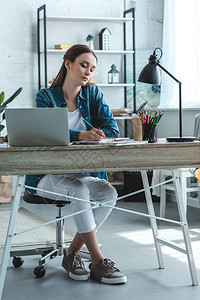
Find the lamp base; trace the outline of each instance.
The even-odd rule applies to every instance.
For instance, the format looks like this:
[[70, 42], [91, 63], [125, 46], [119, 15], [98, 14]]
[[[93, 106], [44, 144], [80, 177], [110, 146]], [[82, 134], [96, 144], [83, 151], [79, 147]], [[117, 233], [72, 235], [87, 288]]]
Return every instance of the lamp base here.
[[185, 137], [168, 137], [167, 136], [166, 141], [171, 142], [192, 142], [197, 138], [195, 137], [191, 137], [193, 136], [189, 137], [187, 136]]

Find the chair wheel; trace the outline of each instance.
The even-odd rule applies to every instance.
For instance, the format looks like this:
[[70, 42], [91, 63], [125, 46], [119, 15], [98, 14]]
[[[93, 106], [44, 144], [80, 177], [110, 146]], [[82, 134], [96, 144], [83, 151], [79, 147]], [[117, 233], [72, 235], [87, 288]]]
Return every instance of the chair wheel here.
[[14, 257], [12, 262], [15, 268], [18, 268], [22, 266], [24, 262], [24, 260], [20, 257]]
[[44, 276], [46, 272], [45, 268], [42, 266], [37, 266], [34, 270], [34, 275], [38, 278], [40, 278], [44, 277]]

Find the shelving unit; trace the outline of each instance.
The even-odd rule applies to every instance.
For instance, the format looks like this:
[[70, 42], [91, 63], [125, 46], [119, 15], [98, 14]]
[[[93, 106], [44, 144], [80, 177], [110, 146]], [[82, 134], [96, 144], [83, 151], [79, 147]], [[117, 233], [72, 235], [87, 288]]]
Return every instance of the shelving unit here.
[[[123, 37], [121, 38], [123, 46], [122, 50], [94, 50], [97, 55], [119, 55], [123, 57], [123, 79], [121, 83], [113, 84], [109, 84], [106, 82], [98, 82], [97, 84], [98, 86], [106, 89], [111, 88], [124, 88], [124, 100], [122, 104], [124, 108], [127, 108], [127, 88], [132, 88], [132, 96], [133, 94], [132, 108], [134, 113], [136, 110], [136, 100], [135, 77], [135, 28], [134, 24], [135, 20], [134, 15], [134, 8], [132, 8], [123, 12], [123, 17], [92, 17], [52, 16], [46, 16], [46, 4], [37, 9], [37, 29], [38, 51], [38, 89], [41, 89], [42, 85], [41, 82], [42, 72], [43, 70], [44, 82], [44, 87], [47, 88], [49, 79], [47, 69], [47, 56], [61, 54], [65, 53], [67, 49], [55, 49], [47, 46], [47, 22], [53, 22], [56, 24], [59, 22], [73, 23], [81, 22], [94, 24], [95, 23], [104, 23], [105, 27], [109, 24], [115, 23], [123, 25]], [[127, 82], [127, 55], [132, 56], [132, 71], [133, 79], [131, 82]], [[127, 36], [127, 23], [131, 24], [131, 32], [129, 32], [129, 37], [131, 34], [132, 44], [132, 49], [127, 49], [126, 45], [127, 41], [126, 34]], [[41, 63], [41, 56], [43, 56], [43, 66]], [[126, 120], [125, 122], [125, 133], [127, 127]], [[127, 119], [123, 117], [122, 119]]]

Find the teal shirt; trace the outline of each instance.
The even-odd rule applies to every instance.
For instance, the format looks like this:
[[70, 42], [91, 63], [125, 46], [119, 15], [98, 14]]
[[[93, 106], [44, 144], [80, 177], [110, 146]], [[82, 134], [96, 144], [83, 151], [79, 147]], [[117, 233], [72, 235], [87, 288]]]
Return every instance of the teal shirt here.
[[[99, 89], [96, 85], [90, 85], [86, 86], [82, 86], [77, 98], [78, 107], [81, 114], [86, 120], [96, 128], [100, 128], [104, 133], [106, 137], [114, 138], [119, 136], [119, 132], [116, 120], [114, 119], [109, 107], [104, 100], [103, 95]], [[54, 88], [43, 89], [38, 92], [36, 96], [36, 107], [66, 107], [66, 101], [65, 101], [61, 86], [58, 86]], [[34, 187], [36, 187], [39, 181], [44, 175], [27, 175], [25, 184]], [[98, 177], [107, 180], [107, 172], [93, 172], [91, 173], [85, 173], [85, 175], [89, 176]], [[78, 135], [80, 131], [76, 130], [70, 130], [70, 142], [74, 141], [78, 139]], [[31, 189], [30, 192], [35, 193]], [[88, 130], [90, 129], [88, 126]]]

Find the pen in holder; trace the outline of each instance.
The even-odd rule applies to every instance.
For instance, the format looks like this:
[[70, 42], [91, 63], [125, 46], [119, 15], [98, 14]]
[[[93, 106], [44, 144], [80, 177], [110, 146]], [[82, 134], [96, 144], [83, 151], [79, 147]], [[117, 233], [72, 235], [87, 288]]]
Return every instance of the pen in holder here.
[[164, 112], [156, 110], [158, 111], [151, 113], [151, 111], [147, 112], [144, 112], [142, 111], [138, 113], [142, 126], [142, 139], [144, 140], [148, 140], [149, 143], [153, 143], [157, 141], [157, 127], [160, 120]]
[[157, 141], [157, 124], [152, 124], [144, 123], [146, 124], [142, 124], [143, 132], [143, 140], [148, 140], [148, 143], [153, 143]]

